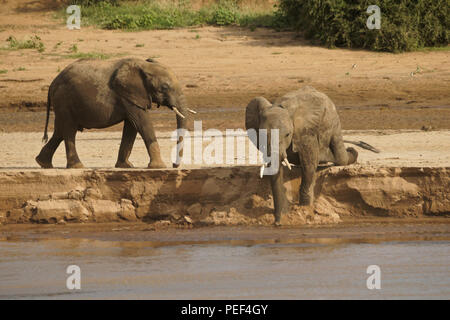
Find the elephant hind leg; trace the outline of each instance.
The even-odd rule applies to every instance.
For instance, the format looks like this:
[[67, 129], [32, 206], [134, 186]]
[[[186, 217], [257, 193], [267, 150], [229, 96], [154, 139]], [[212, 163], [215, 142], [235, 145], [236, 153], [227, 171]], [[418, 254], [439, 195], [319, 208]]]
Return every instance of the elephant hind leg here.
[[319, 159], [319, 163], [326, 163], [330, 162], [335, 163], [336, 161], [336, 160], [332, 151], [329, 147], [327, 148], [325, 148], [320, 151]]
[[75, 143], [75, 139], [77, 131], [77, 126], [66, 124], [66, 125], [63, 132], [63, 136], [65, 144], [67, 161], [67, 168], [82, 168], [84, 167], [79, 158], [76, 150]]
[[133, 167], [132, 163], [128, 160], [137, 134], [137, 130], [129, 120], [125, 120], [123, 129], [122, 138], [121, 142], [117, 161], [115, 167], [118, 168], [131, 168]]
[[349, 164], [350, 159], [349, 154], [345, 147], [341, 134], [336, 134], [331, 137], [330, 147], [335, 159], [334, 163], [338, 166], [343, 166]]
[[43, 168], [53, 168], [52, 161], [53, 156], [58, 147], [62, 141], [63, 137], [59, 128], [55, 120], [55, 128], [53, 134], [51, 138], [44, 146], [41, 150], [39, 154], [35, 159], [38, 164]]

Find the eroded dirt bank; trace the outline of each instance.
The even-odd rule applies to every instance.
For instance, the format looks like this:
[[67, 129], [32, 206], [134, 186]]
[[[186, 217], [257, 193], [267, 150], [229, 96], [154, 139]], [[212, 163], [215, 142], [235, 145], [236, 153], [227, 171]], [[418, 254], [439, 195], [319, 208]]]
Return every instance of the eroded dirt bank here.
[[[0, 215], [2, 223], [63, 223], [71, 222], [156, 221], [159, 226], [174, 223], [184, 225], [268, 225], [273, 223], [272, 209], [273, 205], [268, 182], [258, 177], [259, 167], [230, 167], [186, 170], [101, 170], [0, 170]], [[344, 217], [411, 217], [446, 216], [450, 211], [450, 197], [448, 193], [450, 185], [450, 168], [396, 168], [351, 166], [328, 168], [319, 172], [315, 191], [317, 199], [312, 210], [293, 205], [289, 214], [284, 215], [282, 222], [286, 225], [337, 223]], [[296, 202], [300, 171], [295, 169], [286, 175], [286, 186], [288, 198]]]

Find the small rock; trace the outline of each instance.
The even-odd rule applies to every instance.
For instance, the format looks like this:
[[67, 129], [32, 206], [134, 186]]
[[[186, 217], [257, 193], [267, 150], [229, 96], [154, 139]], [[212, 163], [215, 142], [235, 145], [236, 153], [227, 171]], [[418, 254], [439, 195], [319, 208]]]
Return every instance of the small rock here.
[[162, 220], [158, 221], [154, 224], [157, 226], [169, 226], [171, 223], [171, 221], [167, 220]]
[[129, 221], [135, 221], [137, 220], [136, 213], [136, 209], [133, 205], [132, 201], [128, 199], [121, 199], [120, 201], [120, 205], [122, 210], [119, 212], [119, 216], [123, 219]]
[[62, 219], [58, 221], [57, 224], [58, 225], [65, 225], [66, 223], [66, 221]]
[[187, 223], [192, 224], [193, 223], [192, 219], [188, 216], [184, 216], [184, 219]]
[[421, 128], [422, 131], [430, 131], [434, 128], [430, 125], [423, 125]]
[[89, 200], [89, 204], [96, 222], [104, 222], [119, 221], [119, 216], [122, 212], [122, 208], [118, 203], [108, 200]]
[[31, 219], [36, 222], [41, 223], [56, 223], [62, 220], [69, 220], [78, 221], [90, 215], [89, 211], [78, 201], [65, 199], [67, 200], [53, 200], [41, 201], [37, 202], [36, 207], [30, 207], [32, 208], [25, 207], [25, 211], [29, 210], [29, 211], [33, 213]]

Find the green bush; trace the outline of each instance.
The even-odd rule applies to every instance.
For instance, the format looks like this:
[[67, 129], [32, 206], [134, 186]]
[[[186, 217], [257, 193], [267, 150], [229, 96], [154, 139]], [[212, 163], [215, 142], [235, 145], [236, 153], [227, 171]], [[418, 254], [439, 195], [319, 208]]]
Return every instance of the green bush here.
[[230, 25], [238, 23], [238, 15], [239, 17], [238, 11], [239, 9], [236, 2], [232, 1], [220, 1], [218, 5], [213, 8], [213, 15], [211, 20], [211, 24], [220, 25]]
[[66, 0], [63, 2], [67, 5], [77, 5], [85, 7], [98, 5], [101, 4], [118, 5], [119, 0]]
[[15, 50], [24, 49], [36, 49], [40, 52], [44, 52], [45, 50], [45, 46], [40, 37], [36, 35], [34, 35], [29, 39], [21, 41], [16, 38], [13, 36], [9, 36], [6, 40], [9, 44], [9, 49]]
[[[448, 45], [450, 24], [449, 17], [450, 0], [280, 0], [279, 14], [283, 16], [286, 24], [295, 29], [303, 31], [306, 37], [319, 40], [323, 44], [332, 47], [367, 48], [372, 50], [396, 52], [409, 51], [428, 46]], [[369, 14], [365, 12], [370, 5], [379, 5], [381, 13], [381, 28], [369, 30], [366, 25]]]
[[[258, 9], [243, 7], [240, 4], [240, 0], [218, 0], [210, 5], [206, 5], [197, 10], [193, 9], [190, 4], [189, 0], [157, 1], [151, 0], [129, 1], [109, 1], [79, 0], [74, 3], [81, 5], [82, 25], [95, 25], [107, 29], [134, 30], [165, 29], [205, 25], [237, 25], [251, 27], [276, 27], [276, 11], [273, 9]], [[61, 11], [61, 17], [67, 18], [65, 11]]]

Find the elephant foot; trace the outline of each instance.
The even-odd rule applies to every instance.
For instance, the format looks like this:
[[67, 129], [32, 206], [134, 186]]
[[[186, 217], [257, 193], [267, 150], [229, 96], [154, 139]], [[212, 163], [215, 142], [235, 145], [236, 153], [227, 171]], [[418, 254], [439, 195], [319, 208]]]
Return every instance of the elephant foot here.
[[160, 161], [152, 161], [148, 164], [148, 168], [151, 169], [156, 169], [167, 168], [166, 164], [164, 162]]
[[306, 194], [300, 194], [300, 197], [299, 202], [300, 206], [307, 206], [311, 205], [312, 200], [310, 196]]
[[53, 168], [53, 167], [52, 163], [47, 161], [43, 161], [38, 155], [35, 159], [36, 162], [43, 168]]
[[281, 227], [282, 225], [283, 224], [279, 221], [275, 221], [274, 224], [275, 227]]
[[358, 157], [358, 152], [352, 147], [350, 147], [346, 149], [346, 150], [348, 154], [348, 159], [349, 157], [348, 163], [349, 165], [355, 163]]
[[127, 160], [123, 162], [116, 162], [115, 167], [118, 168], [134, 168], [133, 164]]
[[79, 169], [84, 168], [84, 166], [81, 162], [78, 162], [70, 164], [68, 162], [67, 167], [67, 168], [74, 169]]

